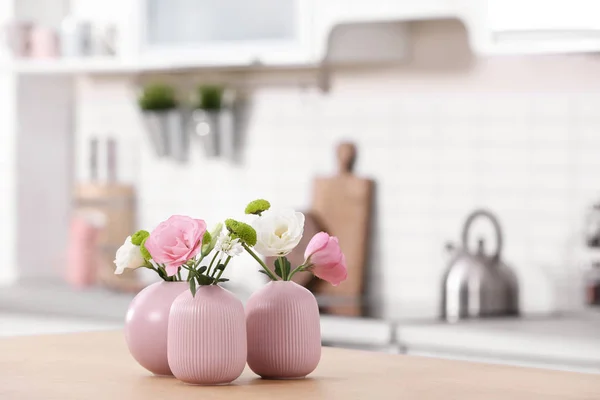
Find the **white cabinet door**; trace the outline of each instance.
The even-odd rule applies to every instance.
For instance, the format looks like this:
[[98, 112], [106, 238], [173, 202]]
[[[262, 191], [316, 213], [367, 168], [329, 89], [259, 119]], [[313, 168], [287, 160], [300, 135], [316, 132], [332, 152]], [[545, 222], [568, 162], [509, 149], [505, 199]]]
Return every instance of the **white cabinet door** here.
[[142, 56], [156, 55], [169, 58], [175, 61], [189, 60], [194, 63], [212, 65], [245, 65], [257, 62], [268, 64], [285, 64], [304, 63], [310, 60], [311, 54], [309, 37], [310, 29], [312, 0], [254, 0], [250, 2], [243, 0], [144, 0], [140, 11], [142, 20], [141, 47]]
[[596, 51], [600, 49], [600, 1], [594, 0], [488, 0], [487, 13], [486, 17], [490, 44], [491, 53], [552, 53]]

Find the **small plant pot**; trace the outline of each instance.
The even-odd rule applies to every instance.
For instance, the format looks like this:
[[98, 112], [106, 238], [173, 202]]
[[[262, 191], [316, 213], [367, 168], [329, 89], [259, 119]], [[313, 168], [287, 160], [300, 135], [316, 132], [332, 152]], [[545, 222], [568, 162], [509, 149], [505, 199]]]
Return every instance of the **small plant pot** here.
[[200, 109], [196, 109], [191, 112], [189, 125], [190, 135], [197, 138], [200, 143], [204, 153], [209, 158], [218, 157], [220, 153], [219, 149], [220, 135], [220, 111], [208, 111]]
[[189, 136], [188, 132], [185, 128], [183, 114], [180, 110], [171, 110], [167, 111], [144, 111], [144, 117], [148, 133], [153, 147], [158, 157], [162, 157], [169, 156], [180, 162], [184, 162], [187, 160], [189, 148]]
[[189, 126], [191, 135], [198, 138], [200, 142], [206, 157], [211, 158], [221, 156], [230, 160], [235, 160], [236, 155], [237, 141], [234, 122], [234, 117], [233, 110], [229, 109], [223, 109], [216, 111], [211, 111], [199, 109], [194, 109], [191, 114]]

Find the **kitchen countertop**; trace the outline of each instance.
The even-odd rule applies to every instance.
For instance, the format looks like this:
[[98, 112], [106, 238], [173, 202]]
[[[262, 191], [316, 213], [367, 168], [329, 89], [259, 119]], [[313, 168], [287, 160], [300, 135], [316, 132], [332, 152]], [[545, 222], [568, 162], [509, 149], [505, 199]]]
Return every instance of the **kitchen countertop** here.
[[[376, 349], [382, 351], [467, 359], [489, 362], [504, 362], [508, 364], [529, 365], [577, 371], [600, 372], [600, 311], [591, 311], [582, 313], [466, 321], [453, 324], [445, 323], [426, 314], [416, 319], [414, 309], [409, 314], [406, 310], [398, 314], [405, 317], [392, 320], [369, 318], [352, 318], [321, 315], [321, 325], [323, 344], [343, 347]], [[77, 331], [113, 328], [123, 325], [125, 313], [134, 294], [116, 293], [98, 287], [79, 291], [71, 288], [62, 282], [36, 281], [3, 288], [0, 292], [0, 323], [3, 327], [16, 318], [19, 326], [9, 329], [0, 329], [0, 335]], [[47, 325], [53, 325], [56, 329], [46, 329]]]
[[138, 365], [129, 355], [121, 332], [97, 332], [10, 338], [0, 339], [0, 398], [89, 399], [119, 399], [160, 400], [191, 398], [246, 400], [272, 398], [289, 400], [306, 399], [423, 399], [454, 398], [464, 400], [476, 399], [529, 400], [543, 399], [596, 400], [600, 397], [600, 381], [596, 375], [482, 364], [476, 363], [341, 349], [324, 348], [320, 365], [307, 379], [283, 381], [260, 379], [248, 369], [232, 385], [209, 387], [187, 385], [172, 378], [152, 376]]
[[398, 343], [407, 349], [409, 353], [443, 355], [453, 357], [502, 361], [524, 365], [544, 365], [550, 368], [557, 368], [600, 373], [600, 312], [590, 311], [549, 317], [536, 317], [485, 319], [468, 321], [452, 324], [442, 322], [423, 324], [402, 324], [397, 326], [395, 336]]

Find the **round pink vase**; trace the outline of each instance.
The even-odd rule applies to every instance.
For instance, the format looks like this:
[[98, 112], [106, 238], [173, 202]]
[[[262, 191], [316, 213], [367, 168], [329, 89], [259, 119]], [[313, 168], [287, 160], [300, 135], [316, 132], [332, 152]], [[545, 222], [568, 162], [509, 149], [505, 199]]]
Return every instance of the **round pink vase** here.
[[168, 340], [168, 358], [170, 367], [175, 377], [185, 383], [204, 385], [214, 385], [230, 383], [241, 375], [246, 364], [247, 350], [245, 317], [242, 303], [230, 292], [217, 285], [199, 286], [194, 298], [189, 290], [178, 296], [173, 303], [169, 319]]
[[177, 296], [189, 288], [189, 284], [185, 282], [170, 282], [162, 281], [150, 285], [138, 293], [132, 301], [126, 314], [125, 331], [125, 337], [130, 353], [139, 364], [156, 375], [172, 375], [167, 358], [167, 343], [168, 321], [171, 305]]
[[248, 366], [257, 374], [264, 378], [281, 379], [302, 378], [314, 371], [320, 361], [321, 349], [320, 320], [318, 306], [315, 298], [312, 293], [303, 287], [291, 281], [272, 281], [251, 296], [246, 306], [246, 315], [248, 346]]

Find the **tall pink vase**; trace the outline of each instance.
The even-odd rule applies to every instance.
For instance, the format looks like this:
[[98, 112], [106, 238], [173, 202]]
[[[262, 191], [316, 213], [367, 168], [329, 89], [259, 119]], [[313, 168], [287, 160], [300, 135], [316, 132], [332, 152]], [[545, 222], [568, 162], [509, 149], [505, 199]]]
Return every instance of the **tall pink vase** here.
[[199, 286], [194, 298], [189, 290], [179, 295], [172, 305], [169, 319], [168, 340], [168, 361], [175, 377], [187, 383], [203, 385], [213, 385], [230, 383], [241, 375], [246, 364], [247, 350], [245, 317], [242, 303], [230, 292], [216, 285]]
[[126, 314], [125, 337], [130, 353], [139, 364], [156, 375], [172, 375], [167, 358], [167, 340], [169, 312], [172, 304], [176, 297], [189, 288], [189, 284], [185, 282], [170, 282], [162, 281], [150, 285], [138, 293], [132, 301]]
[[248, 343], [248, 366], [257, 374], [264, 378], [283, 379], [288, 378], [302, 378], [314, 371], [320, 361], [321, 349], [320, 321], [318, 307], [316, 300], [312, 293], [303, 287], [291, 281], [273, 281], [252, 295], [246, 306], [246, 316]]

